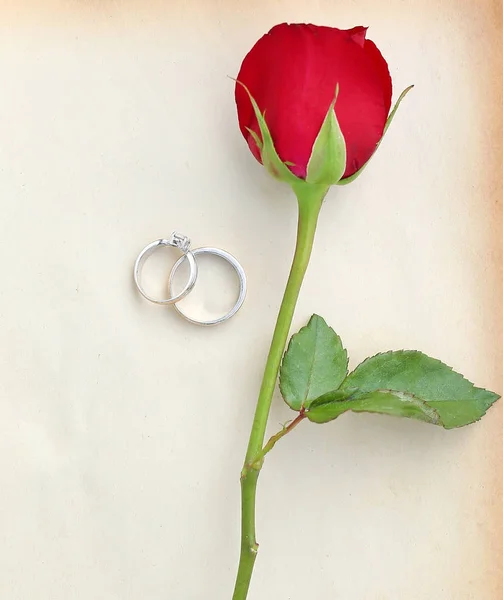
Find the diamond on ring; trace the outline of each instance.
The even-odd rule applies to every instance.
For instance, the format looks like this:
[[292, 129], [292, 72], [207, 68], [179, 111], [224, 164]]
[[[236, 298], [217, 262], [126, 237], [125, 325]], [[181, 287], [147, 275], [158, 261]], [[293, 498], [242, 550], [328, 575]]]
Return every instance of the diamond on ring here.
[[186, 236], [182, 234], [177, 232], [173, 232], [168, 240], [169, 244], [174, 246], [178, 248], [185, 253], [189, 250], [190, 246], [190, 239]]

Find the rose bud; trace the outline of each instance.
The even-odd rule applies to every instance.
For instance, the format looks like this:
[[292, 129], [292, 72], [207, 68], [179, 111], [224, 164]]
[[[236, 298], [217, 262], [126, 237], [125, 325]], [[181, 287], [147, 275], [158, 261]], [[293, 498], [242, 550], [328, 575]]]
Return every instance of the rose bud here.
[[244, 59], [237, 79], [235, 93], [240, 129], [254, 155], [273, 176], [294, 185], [301, 180], [309, 183], [326, 185], [350, 183], [358, 176], [377, 148], [402, 99], [412, 86], [403, 92], [391, 113], [392, 82], [386, 61], [374, 43], [366, 38], [367, 28], [360, 26], [347, 30], [304, 24], [285, 24], [274, 27], [256, 43]]

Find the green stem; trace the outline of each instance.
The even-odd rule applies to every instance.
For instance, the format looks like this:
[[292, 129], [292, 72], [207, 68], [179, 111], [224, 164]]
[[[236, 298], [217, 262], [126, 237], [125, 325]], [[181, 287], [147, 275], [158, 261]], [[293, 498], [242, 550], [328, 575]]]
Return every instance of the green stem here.
[[301, 183], [293, 186], [297, 196], [299, 210], [296, 248], [288, 280], [278, 316], [265, 368], [255, 413], [244, 465], [241, 476], [242, 510], [241, 553], [233, 600], [246, 600], [258, 548], [255, 530], [255, 506], [257, 482], [265, 453], [262, 448], [264, 441], [268, 417], [283, 353], [285, 348], [302, 282], [309, 263], [320, 209], [328, 187]]

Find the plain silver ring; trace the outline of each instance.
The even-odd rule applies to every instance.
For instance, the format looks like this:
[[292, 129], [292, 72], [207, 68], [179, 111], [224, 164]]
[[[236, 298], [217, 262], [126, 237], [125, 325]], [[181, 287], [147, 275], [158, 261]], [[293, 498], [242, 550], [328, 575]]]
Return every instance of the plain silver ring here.
[[[186, 236], [174, 232], [169, 239], [159, 239], [152, 242], [145, 247], [140, 253], [135, 261], [133, 275], [136, 286], [141, 295], [147, 300], [156, 304], [165, 305], [170, 305], [179, 301], [189, 294], [196, 282], [198, 271], [197, 264], [193, 254], [190, 250], [190, 241]], [[164, 299], [156, 299], [147, 294], [142, 286], [141, 277], [144, 264], [148, 257], [158, 249], [167, 246], [171, 246], [176, 248], [184, 253], [178, 262], [188, 259], [190, 271], [188, 282], [180, 293], [174, 296]], [[171, 285], [168, 283], [169, 292], [171, 295]]]
[[[211, 320], [198, 320], [187, 315], [175, 304], [173, 306], [180, 316], [189, 322], [197, 325], [206, 326], [212, 326], [217, 325], [226, 321], [236, 314], [241, 307], [245, 299], [247, 285], [245, 272], [241, 265], [235, 257], [229, 253], [218, 248], [210, 247], [203, 247], [192, 250], [192, 254], [195, 256], [203, 254], [211, 254], [222, 258], [226, 261], [234, 268], [239, 280], [239, 293], [236, 302], [230, 311], [221, 317]], [[182, 256], [174, 265], [169, 276], [168, 283], [168, 289], [171, 294], [173, 281], [177, 270], [185, 260], [185, 256]]]

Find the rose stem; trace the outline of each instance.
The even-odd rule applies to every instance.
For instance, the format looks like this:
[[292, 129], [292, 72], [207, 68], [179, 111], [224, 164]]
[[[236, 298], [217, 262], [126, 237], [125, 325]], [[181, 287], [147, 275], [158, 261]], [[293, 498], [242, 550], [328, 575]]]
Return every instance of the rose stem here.
[[[273, 395], [275, 388], [282, 357], [288, 337], [299, 293], [311, 254], [319, 214], [323, 200], [328, 190], [326, 186], [307, 184], [303, 182], [293, 186], [298, 202], [298, 224], [296, 248], [288, 280], [279, 312], [264, 372], [243, 469], [241, 475], [242, 504], [241, 549], [238, 572], [233, 596], [233, 600], [246, 600], [258, 548], [255, 529], [255, 506], [257, 482], [265, 454], [269, 451], [277, 440], [294, 427], [287, 428], [282, 435], [277, 434], [271, 446], [271, 441], [263, 448], [264, 438]], [[301, 420], [300, 416], [294, 421], [295, 425]]]

